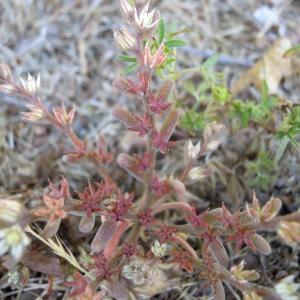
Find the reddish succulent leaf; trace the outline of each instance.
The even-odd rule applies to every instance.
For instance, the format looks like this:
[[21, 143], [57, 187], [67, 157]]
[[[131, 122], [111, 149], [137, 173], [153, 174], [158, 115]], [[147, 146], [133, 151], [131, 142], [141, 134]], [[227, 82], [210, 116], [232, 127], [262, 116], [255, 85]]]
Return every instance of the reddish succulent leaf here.
[[88, 285], [88, 283], [85, 278], [81, 274], [77, 272], [76, 274], [75, 272], [74, 278], [75, 280], [70, 282], [66, 282], [65, 281], [64, 286], [69, 287], [73, 288], [72, 289], [69, 295], [71, 297], [73, 297], [78, 296], [84, 293]]
[[250, 238], [254, 245], [256, 249], [256, 250], [265, 255], [267, 255], [271, 254], [272, 250], [269, 244], [263, 237], [258, 234], [255, 234], [250, 237]]
[[125, 221], [121, 222], [119, 222], [117, 223], [117, 227], [115, 230], [113, 235], [111, 235], [111, 237], [104, 250], [104, 256], [107, 258], [109, 258], [113, 256], [114, 255], [119, 243], [122, 236], [127, 229], [129, 224]]
[[116, 108], [113, 113], [114, 116], [122, 122], [125, 126], [130, 128], [131, 127], [135, 127], [137, 124], [135, 117], [135, 116], [125, 109], [121, 108]]
[[143, 94], [143, 89], [135, 82], [132, 80], [128, 78], [124, 79], [125, 78], [119, 78], [115, 80], [114, 79], [113, 85], [120, 90], [128, 94], [136, 95], [137, 96], [142, 97], [144, 93]]
[[95, 236], [91, 244], [91, 248], [94, 253], [97, 253], [103, 251], [106, 246], [108, 242], [112, 237], [116, 229], [116, 224], [115, 220], [111, 219], [107, 219], [102, 223]]
[[86, 215], [83, 215], [81, 219], [79, 224], [79, 228], [80, 232], [84, 233], [88, 233], [94, 228], [95, 222], [95, 214], [91, 214], [91, 216], [90, 217], [85, 214]]
[[127, 300], [129, 296], [129, 292], [126, 286], [122, 283], [116, 278], [112, 278], [106, 285], [105, 283], [105, 289], [108, 291], [109, 295], [117, 300]]
[[133, 176], [133, 177], [142, 182], [143, 180], [144, 175], [142, 171], [141, 173], [140, 166], [140, 164], [138, 160], [135, 158], [124, 153], [118, 156], [117, 161], [120, 167], [121, 167], [124, 169]]
[[27, 267], [32, 270], [36, 272], [40, 272], [47, 275], [55, 276], [59, 278], [63, 278], [64, 274], [64, 271], [60, 262], [59, 259], [50, 256], [42, 253], [42, 252], [34, 250], [30, 250], [26, 251], [22, 258], [21, 262]]
[[220, 280], [216, 282], [213, 287], [213, 296], [214, 300], [225, 300], [225, 291], [221, 280]]
[[61, 219], [58, 219], [54, 222], [53, 223], [48, 221], [45, 226], [43, 230], [42, 236], [45, 238], [50, 238], [54, 236], [57, 232], [59, 228], [61, 223]]
[[213, 239], [209, 244], [209, 248], [211, 252], [214, 257], [219, 263], [221, 265], [226, 268], [227, 268], [229, 264], [229, 259], [226, 250], [223, 245], [221, 241], [218, 239]]
[[180, 201], [185, 202], [186, 196], [186, 192], [185, 185], [180, 180], [176, 179], [170, 179], [168, 180], [170, 187], [171, 185], [172, 190], [174, 194], [178, 199]]
[[160, 101], [165, 101], [167, 98], [169, 94], [173, 84], [171, 81], [167, 80], [166, 82], [165, 80], [160, 90], [159, 91], [157, 96]]
[[180, 114], [178, 110], [174, 109], [169, 113], [162, 126], [159, 133], [163, 136], [164, 140], [167, 141], [169, 140], [174, 131], [178, 120], [180, 116]]

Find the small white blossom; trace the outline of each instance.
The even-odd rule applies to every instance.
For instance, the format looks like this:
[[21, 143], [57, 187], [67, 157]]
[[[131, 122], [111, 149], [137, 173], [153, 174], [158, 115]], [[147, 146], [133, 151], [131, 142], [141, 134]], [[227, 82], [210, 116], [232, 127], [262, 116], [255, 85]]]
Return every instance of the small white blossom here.
[[27, 80], [20, 78], [21, 82], [21, 83], [23, 87], [27, 92], [32, 93], [34, 94], [38, 92], [41, 82], [40, 75], [39, 73], [36, 79], [29, 73], [28, 72]]
[[157, 267], [147, 265], [144, 261], [138, 260], [133, 260], [129, 265], [125, 265], [123, 268], [122, 272], [124, 277], [130, 280], [132, 280], [133, 284], [138, 286], [143, 285], [149, 281], [151, 281], [157, 277], [158, 271]]
[[200, 141], [194, 146], [192, 141], [190, 139], [186, 142], [185, 146], [184, 153], [185, 162], [189, 162], [191, 160], [195, 160], [198, 156], [200, 152], [201, 148], [201, 141]]
[[7, 282], [12, 285], [18, 285], [20, 281], [20, 273], [16, 270], [10, 270], [8, 273], [8, 280]]
[[156, 8], [149, 12], [149, 1], [143, 8], [139, 15], [135, 6], [134, 11], [135, 9], [134, 13], [135, 13], [134, 17], [136, 25], [138, 26], [141, 31], [147, 30], [145, 31], [147, 31], [155, 29], [158, 24], [160, 20], [160, 14], [158, 10]]
[[14, 225], [14, 226], [6, 228], [0, 230], [0, 256], [8, 252], [10, 253], [13, 258], [18, 262], [21, 258], [23, 254], [25, 249], [30, 242], [30, 240], [26, 234], [24, 233], [19, 225]]
[[151, 248], [151, 250], [156, 257], [162, 257], [164, 256], [166, 251], [167, 243], [162, 244], [161, 245], [157, 239], [154, 243], [154, 244]]
[[282, 279], [279, 283], [275, 285], [275, 289], [278, 294], [285, 300], [298, 300], [300, 297], [300, 292], [299, 294], [300, 287], [300, 283], [294, 283], [295, 275], [291, 275]]

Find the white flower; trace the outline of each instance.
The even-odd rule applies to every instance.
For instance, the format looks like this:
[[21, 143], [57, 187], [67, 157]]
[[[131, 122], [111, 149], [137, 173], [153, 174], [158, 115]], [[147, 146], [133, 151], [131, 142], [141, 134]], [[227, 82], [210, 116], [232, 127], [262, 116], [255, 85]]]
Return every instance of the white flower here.
[[40, 74], [38, 74], [37, 78], [32, 77], [30, 73], [28, 73], [27, 80], [25, 80], [22, 78], [20, 78], [21, 82], [23, 87], [27, 92], [35, 94], [39, 90], [41, 81], [40, 76]]
[[285, 300], [297, 300], [300, 298], [300, 294], [298, 292], [300, 288], [300, 284], [294, 282], [295, 276], [296, 275], [291, 275], [282, 279], [279, 283], [275, 285], [275, 289], [278, 294]]
[[195, 160], [199, 154], [201, 149], [201, 141], [200, 141], [194, 146], [191, 140], [189, 139], [186, 143], [185, 145], [184, 154], [185, 161], [186, 163], [190, 161], [191, 160]]
[[134, 17], [136, 25], [138, 26], [141, 31], [147, 30], [148, 31], [154, 29], [158, 24], [160, 20], [160, 14], [158, 10], [156, 8], [149, 12], [149, 1], [143, 8], [139, 15], [135, 6], [134, 11]]
[[151, 248], [151, 250], [156, 257], [162, 257], [164, 256], [166, 251], [167, 243], [162, 244], [161, 245], [157, 239], [154, 243], [154, 244]]
[[14, 226], [6, 228], [0, 230], [0, 256], [7, 252], [9, 252], [16, 261], [19, 261], [21, 258], [27, 245], [30, 243], [30, 240], [25, 233], [24, 233], [19, 225], [14, 225]]
[[8, 199], [0, 199], [0, 220], [5, 223], [15, 223], [18, 219], [20, 216], [22, 212], [23, 206], [19, 201]]
[[138, 286], [143, 285], [149, 281], [153, 280], [157, 277], [158, 273], [158, 269], [156, 266], [152, 266], [148, 265], [145, 261], [137, 259], [128, 264], [130, 265], [124, 265], [122, 272], [124, 277], [130, 280], [132, 280], [133, 284]]

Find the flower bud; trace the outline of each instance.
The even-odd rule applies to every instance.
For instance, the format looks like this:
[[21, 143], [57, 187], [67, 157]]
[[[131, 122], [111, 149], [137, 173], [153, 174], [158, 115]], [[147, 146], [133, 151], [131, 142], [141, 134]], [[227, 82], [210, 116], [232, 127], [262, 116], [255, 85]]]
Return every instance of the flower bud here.
[[136, 47], [136, 41], [134, 37], [129, 33], [127, 29], [123, 27], [119, 30], [115, 30], [114, 33], [114, 37], [117, 44], [119, 48], [125, 51], [131, 51], [135, 49]]
[[185, 143], [184, 152], [184, 157], [185, 163], [187, 163], [192, 160], [196, 160], [200, 152], [201, 148], [201, 141], [200, 141], [194, 146], [191, 140], [190, 139]]
[[30, 111], [28, 112], [23, 112], [21, 113], [23, 118], [23, 120], [30, 122], [35, 122], [40, 120], [44, 118], [44, 114], [43, 110], [39, 107], [35, 105], [31, 104], [30, 104], [26, 106], [28, 107]]
[[72, 109], [68, 112], [67, 111], [63, 103], [62, 102], [62, 106], [60, 107], [53, 108], [53, 113], [56, 120], [60, 125], [65, 126], [69, 126], [72, 124], [75, 114], [75, 110], [74, 108]]
[[14, 81], [13, 80], [13, 79], [11, 71], [9, 67], [6, 63], [2, 62], [0, 64], [0, 80]]
[[300, 245], [300, 224], [299, 222], [287, 221], [281, 221], [278, 226], [277, 229], [277, 233], [282, 240], [284, 242], [292, 247], [295, 247]]
[[23, 87], [28, 93], [32, 94], [36, 94], [38, 91], [40, 87], [41, 82], [40, 75], [40, 74], [38, 75], [36, 79], [29, 73], [28, 72], [27, 80], [26, 80], [20, 77], [21, 83]]
[[148, 44], [145, 47], [143, 56], [144, 64], [144, 65], [150, 67], [148, 68], [153, 69], [157, 68], [162, 65], [165, 61], [167, 57], [166, 53], [165, 55], [164, 52], [164, 45], [162, 45], [159, 47], [154, 55], [152, 55], [151, 50]]
[[132, 5], [127, 1], [129, 0], [120, 0], [121, 10], [124, 19], [129, 25], [133, 24], [134, 20], [134, 9]]
[[9, 84], [4, 84], [0, 85], [0, 92], [3, 93], [10, 95], [14, 93], [16, 90], [14, 86], [15, 85]]

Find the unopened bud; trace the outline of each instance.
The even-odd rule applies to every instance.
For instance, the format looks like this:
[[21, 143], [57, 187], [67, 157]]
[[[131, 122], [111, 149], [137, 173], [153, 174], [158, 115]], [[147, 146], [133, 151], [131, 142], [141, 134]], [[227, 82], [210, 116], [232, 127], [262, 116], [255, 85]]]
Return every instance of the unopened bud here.
[[14, 93], [16, 90], [14, 86], [15, 85], [9, 84], [4, 84], [0, 85], [0, 92], [3, 93], [10, 95]]
[[68, 125], [69, 127], [72, 123], [75, 115], [75, 110], [74, 108], [72, 109], [68, 112], [67, 111], [63, 103], [62, 106], [53, 109], [53, 113], [55, 118], [58, 123], [64, 126]]
[[190, 139], [185, 143], [184, 152], [184, 158], [186, 163], [192, 160], [198, 159], [197, 158], [200, 152], [201, 148], [201, 141], [200, 141], [194, 146], [191, 140]]
[[288, 245], [295, 247], [300, 245], [300, 224], [299, 222], [289, 221], [281, 221], [278, 226], [277, 229], [277, 233], [282, 240]]
[[120, 0], [121, 10], [123, 16], [125, 21], [130, 25], [133, 24], [134, 20], [134, 9], [132, 5], [127, 1], [129, 0]]
[[11, 71], [9, 67], [6, 63], [2, 62], [0, 64], [0, 79], [2, 80], [13, 81], [13, 79]]
[[114, 37], [117, 44], [119, 48], [125, 51], [130, 51], [135, 49], [136, 47], [136, 41], [134, 37], [129, 33], [127, 29], [123, 27], [119, 30], [115, 30], [114, 33]]
[[44, 114], [43, 110], [39, 107], [35, 105], [29, 104], [31, 105], [27, 105], [30, 111], [29, 112], [25, 112], [21, 113], [23, 118], [23, 120], [31, 122], [35, 122], [40, 120], [44, 118]]

